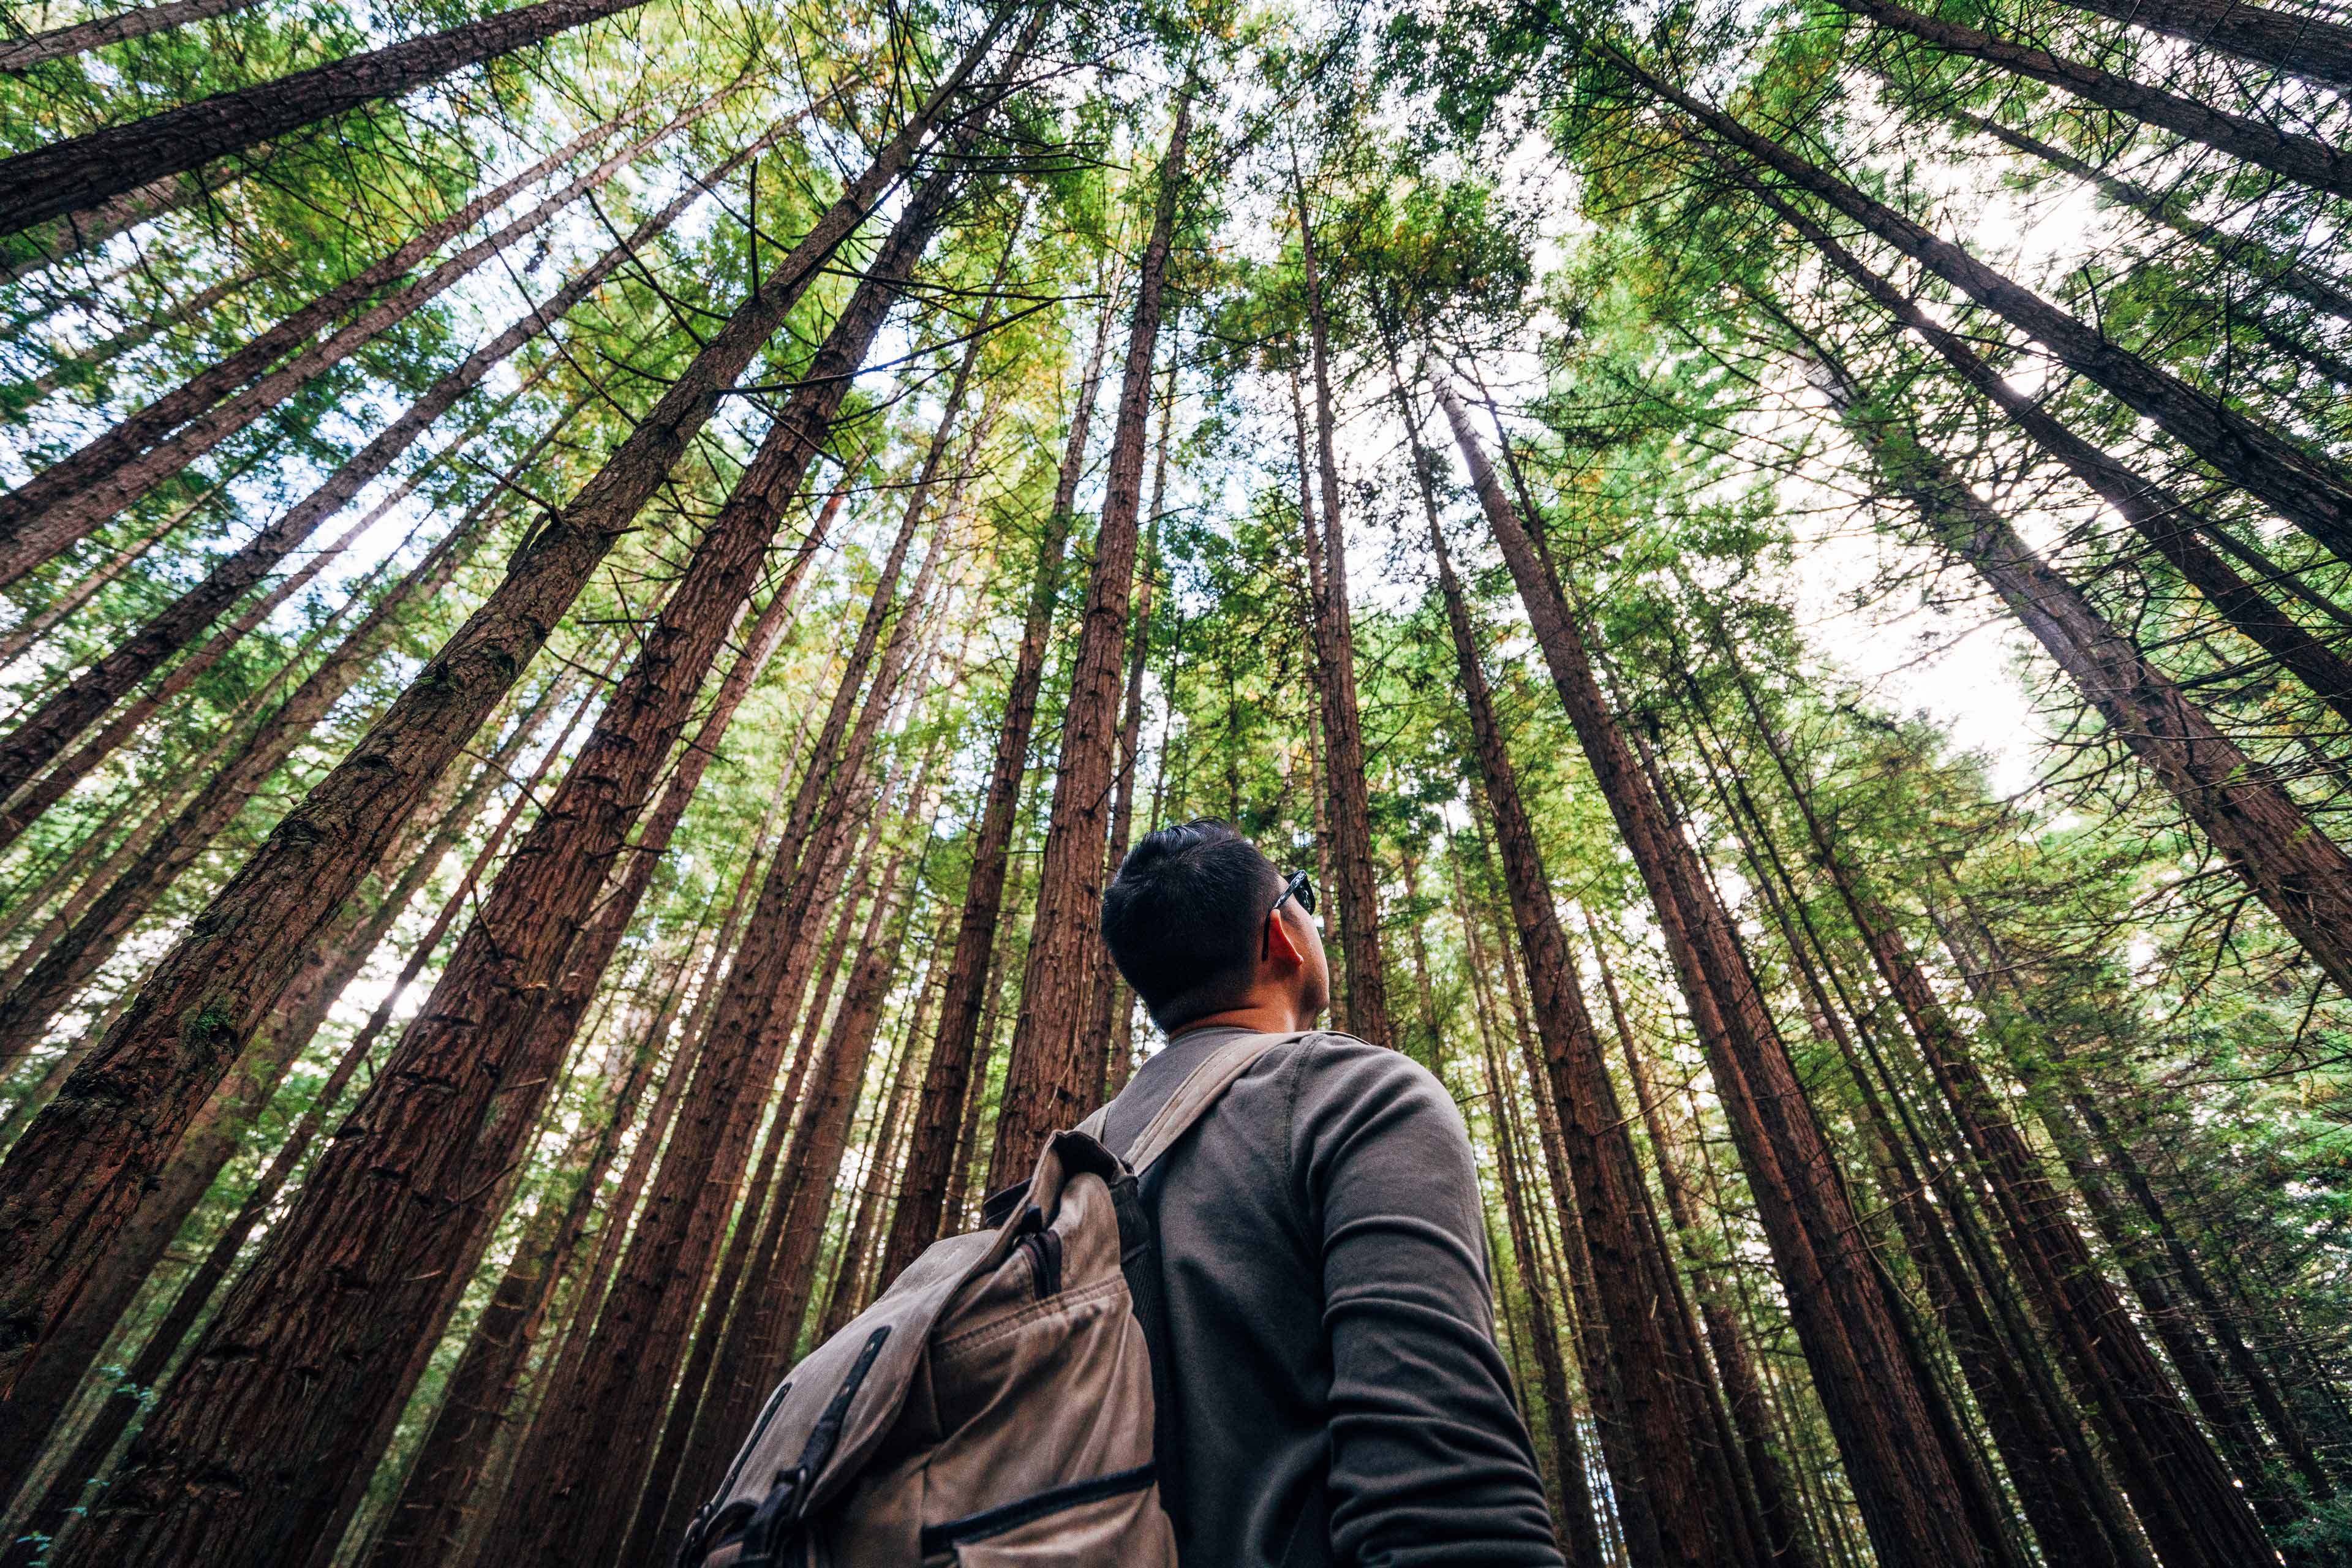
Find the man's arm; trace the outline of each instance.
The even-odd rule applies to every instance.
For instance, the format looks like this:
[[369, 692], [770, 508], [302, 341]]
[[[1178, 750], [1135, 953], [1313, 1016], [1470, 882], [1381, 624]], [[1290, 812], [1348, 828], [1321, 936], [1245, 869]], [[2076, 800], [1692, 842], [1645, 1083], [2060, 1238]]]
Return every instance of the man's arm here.
[[1437, 1079], [1402, 1055], [1344, 1038], [1321, 1040], [1301, 1055], [1291, 1126], [1291, 1173], [1307, 1234], [1321, 1240], [1326, 1335], [1332, 1353], [1330, 1527], [1337, 1560], [1371, 1568], [1442, 1564], [1560, 1564], [1525, 1425], [1512, 1402], [1506, 1367], [1494, 1342], [1481, 1194], [1463, 1121]]

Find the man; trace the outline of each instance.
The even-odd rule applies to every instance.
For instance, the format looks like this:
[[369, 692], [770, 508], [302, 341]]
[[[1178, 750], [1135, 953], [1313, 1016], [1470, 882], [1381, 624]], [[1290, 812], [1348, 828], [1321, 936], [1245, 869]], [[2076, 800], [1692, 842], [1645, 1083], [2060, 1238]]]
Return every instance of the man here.
[[[1184, 1563], [1196, 1568], [1302, 1568], [1306, 1565], [1559, 1564], [1541, 1485], [1494, 1340], [1481, 1194], [1464, 1123], [1439, 1081], [1408, 1058], [1340, 1034], [1310, 1032], [1268, 1049], [1141, 1183], [1161, 1249], [1181, 1452], [1179, 1494], [1167, 1500], [1180, 1524]], [[1104, 1142], [1122, 1151], [1202, 1058], [1240, 1033], [1309, 1031], [1328, 1001], [1328, 973], [1305, 874], [1287, 879], [1231, 826], [1204, 820], [1151, 833], [1131, 850], [1104, 898], [1100, 930], [1119, 969], [1170, 1040], [1108, 1108]]]

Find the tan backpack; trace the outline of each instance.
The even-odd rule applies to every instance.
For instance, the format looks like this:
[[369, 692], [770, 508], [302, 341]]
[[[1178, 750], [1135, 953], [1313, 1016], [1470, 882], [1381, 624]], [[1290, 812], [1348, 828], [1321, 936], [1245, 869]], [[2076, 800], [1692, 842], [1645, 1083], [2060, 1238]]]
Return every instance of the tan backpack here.
[[1104, 1110], [1050, 1140], [1027, 1186], [997, 1194], [982, 1216], [993, 1227], [940, 1241], [925, 1251], [866, 1311], [796, 1365], [768, 1402], [717, 1494], [696, 1516], [676, 1561], [682, 1568], [912, 1568], [919, 1563], [984, 1568], [1175, 1568], [1177, 1542], [1161, 1496], [1176, 1494], [1165, 1313], [1156, 1245], [1138, 1195], [1137, 1175], [1163, 1155], [1265, 1050], [1301, 1035], [1240, 1036], [1203, 1059], [1141, 1131], [1125, 1161], [1099, 1142]]

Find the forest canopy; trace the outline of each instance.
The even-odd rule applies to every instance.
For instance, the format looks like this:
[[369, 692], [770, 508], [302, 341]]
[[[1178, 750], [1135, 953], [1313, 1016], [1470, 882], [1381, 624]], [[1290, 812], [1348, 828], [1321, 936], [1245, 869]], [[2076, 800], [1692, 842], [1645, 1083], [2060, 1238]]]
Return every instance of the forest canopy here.
[[23, 0], [0, 25], [0, 1563], [633, 1564], [671, 1561], [782, 1377], [1163, 1044], [1096, 935], [1102, 887], [1143, 834], [1202, 816], [1229, 821], [1319, 891], [1337, 1029], [1410, 1056], [1451, 1094], [1478, 1156], [1497, 1337], [1572, 1568], [2236, 1568], [2352, 1560], [2352, 16], [2323, 0]]

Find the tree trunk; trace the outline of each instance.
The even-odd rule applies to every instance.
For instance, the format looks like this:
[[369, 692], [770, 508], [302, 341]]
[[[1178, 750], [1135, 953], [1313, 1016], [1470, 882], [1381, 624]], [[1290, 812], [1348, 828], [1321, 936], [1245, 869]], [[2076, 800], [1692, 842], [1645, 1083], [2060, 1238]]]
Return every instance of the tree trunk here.
[[1159, 177], [1153, 226], [1139, 268], [1137, 294], [1082, 628], [1074, 652], [1049, 826], [1041, 861], [1038, 895], [989, 1178], [992, 1190], [1026, 1175], [1044, 1141], [1055, 1130], [1074, 1125], [1099, 1101], [1108, 1041], [1080, 1038], [1089, 944], [1096, 937], [1124, 647], [1128, 632], [1154, 353], [1162, 315], [1166, 273], [1183, 184], [1192, 88], [1189, 79], [1180, 95]]
[[[371, 343], [512, 244], [544, 226], [573, 201], [603, 185], [632, 160], [719, 108], [725, 94], [713, 94], [653, 132], [630, 142], [505, 226], [454, 254], [413, 282], [395, 288], [317, 344], [302, 349], [256, 382], [228, 395], [148, 449], [49, 501], [36, 500], [33, 484], [11, 494], [5, 511], [27, 536], [79, 539]], [[221, 564], [223, 571], [249, 582], [389, 463], [503, 359], [552, 320], [535, 310], [442, 378], [354, 458], [317, 491]], [[191, 616], [211, 600], [200, 587], [164, 614]], [[34, 483], [47, 489], [52, 469]], [[627, 256], [604, 258], [616, 268]], [[219, 604], [194, 622], [202, 626]]]
[[467, 67], [529, 47], [590, 22], [633, 8], [643, 0], [541, 0], [470, 23], [214, 97], [121, 125], [59, 142], [0, 162], [0, 234], [10, 233], [83, 208], [357, 107], [402, 94]]
[[257, 270], [247, 269], [222, 279], [184, 300], [132, 320], [129, 326], [83, 351], [58, 350], [56, 353], [57, 363], [49, 370], [0, 395], [0, 404], [18, 409], [26, 408], [69, 384], [85, 384], [98, 368], [106, 365], [185, 321], [207, 312], [233, 294], [251, 285], [260, 276]]
[[[280, 1351], [232, 1367], [200, 1359], [148, 1426], [120, 1498], [92, 1527], [98, 1540], [171, 1539], [181, 1554], [237, 1559], [253, 1541], [310, 1538], [376, 1457], [364, 1449], [373, 1408], [407, 1392], [396, 1380], [421, 1368], [414, 1349], [437, 1337], [450, 1300], [440, 1280], [467, 1274], [495, 1215], [477, 1200], [520, 1152], [572, 1029], [536, 1028], [544, 1003], [646, 799], [734, 617], [755, 584], [765, 552], [869, 345], [928, 239], [946, 191], [937, 181], [908, 209], [712, 525], [546, 813], [489, 890], [418, 1020], [268, 1249], [226, 1306], [213, 1335]], [[289, 1444], [305, 1455], [299, 1482], [194, 1518], [174, 1508], [188, 1470], [271, 1474], [268, 1456]], [[315, 1357], [353, 1380], [347, 1397], [294, 1372]], [[365, 1277], [341, 1267], [337, 1254], [353, 1247], [370, 1262]]]
[[2228, 0], [2068, 0], [2083, 9], [2263, 64], [2340, 89], [2352, 89], [2352, 28], [2308, 16]]
[[[883, 1114], [869, 1136], [869, 1152], [851, 1226], [844, 1241], [814, 1341], [820, 1343], [841, 1331], [868, 1303], [867, 1276], [874, 1233], [893, 1185], [900, 1132], [920, 1068], [920, 1046], [937, 992], [929, 984], [921, 984], [906, 1027]], [[943, 922], [930, 946], [934, 954], [944, 953], [951, 932]]]
[[624, 121], [615, 118], [572, 140], [517, 175], [479, 195], [239, 346], [178, 387], [146, 405], [18, 488], [0, 497], [0, 587], [14, 582], [80, 538], [68, 528], [34, 525], [65, 500], [108, 478], [228, 395], [263, 375], [354, 306], [373, 297], [519, 193], [581, 153], [618, 133]]
[[1302, 180], [1292, 169], [1308, 321], [1321, 510], [1321, 573], [1309, 583], [1316, 595], [1312, 644], [1320, 676], [1317, 682], [1325, 740], [1323, 770], [1337, 914], [1347, 975], [1345, 1028], [1370, 1043], [1393, 1047], [1396, 1037], [1388, 1014], [1384, 960], [1380, 942], [1379, 882], [1370, 840], [1368, 774], [1359, 707], [1346, 563], [1344, 513], [1335, 451], [1335, 423], [1328, 364], [1328, 324], [1317, 248]]
[[1963, 1478], [1955, 1469], [1894, 1323], [1848, 1195], [1768, 1012], [1731, 942], [1728, 918], [1688, 845], [1668, 823], [1600, 692], [1585, 647], [1448, 385], [1436, 389], [1573, 725], [1662, 920], [1683, 935], [1674, 944], [1678, 970], [1786, 1287], [1792, 1316], [1880, 1560], [1889, 1568], [1991, 1563], [1998, 1548], [1977, 1538]]
[[[115, 237], [142, 223], [168, 215], [207, 198], [243, 176], [244, 168], [233, 165], [216, 171], [218, 177], [208, 182], [202, 172], [154, 180], [89, 207], [0, 240], [0, 279], [20, 282], [74, 257], [91, 254]], [[69, 290], [67, 301], [87, 307], [95, 302], [83, 290]], [[91, 284], [114, 281], [126, 268], [118, 268]], [[241, 163], [267, 156], [267, 147], [256, 149]]]
[[2214, 846], [2319, 966], [2341, 987], [2352, 990], [2352, 861], [2312, 824], [2297, 803], [2247, 756], [2015, 533], [2015, 530], [1897, 420], [1873, 409], [1843, 369], [1818, 357], [1810, 363], [1822, 391], [1892, 488], [1917, 509], [1937, 542], [1978, 571]]
[[161, 4], [133, 7], [113, 15], [0, 43], [0, 71], [21, 72], [43, 63], [66, 58], [98, 48], [249, 8], [259, 0], [167, 0]]
[[921, 144], [995, 33], [992, 29], [709, 343], [569, 506], [545, 519], [500, 584], [350, 754], [289, 814], [152, 972], [139, 996], [81, 1071], [0, 1164], [0, 1321], [11, 1324], [0, 1373], [12, 1381], [16, 1366], [77, 1289], [80, 1274], [185, 1118], [231, 1062], [266, 1007], [288, 961], [379, 858], [394, 831], [534, 655], [547, 634], [831, 254]]
[[[764, 1086], [772, 1080], [817, 943], [814, 909], [825, 868], [848, 826], [844, 810], [904, 668], [919, 614], [900, 615], [854, 729], [848, 712], [898, 595], [898, 578], [947, 448], [944, 437], [971, 363], [969, 353], [879, 580], [713, 1016], [687, 1102], [692, 1112], [675, 1128], [661, 1169], [575, 1377], [554, 1384], [518, 1465], [539, 1484], [511, 1494], [483, 1551], [499, 1563], [603, 1561], [619, 1546], [658, 1435], [677, 1364], [756, 1132]], [[945, 201], [953, 175], [934, 175], [902, 218], [877, 273], [902, 278]], [[941, 524], [908, 600], [920, 604], [948, 530]], [[816, 383], [840, 396], [845, 376]]]
[[110, 553], [107, 559], [59, 591], [41, 608], [25, 616], [0, 637], [0, 667], [10, 663], [144, 557], [155, 545], [243, 476], [243, 467], [236, 473], [215, 479], [177, 509], [169, 511]]
[[2100, 332], [1841, 178], [1655, 76], [1611, 45], [1589, 46], [1643, 89], [1678, 109], [1716, 136], [1819, 198], [2040, 342], [2062, 362], [2158, 426], [2227, 479], [2262, 500], [2341, 558], [2352, 559], [2352, 485], [2331, 459], [2317, 456], [2116, 344]]

